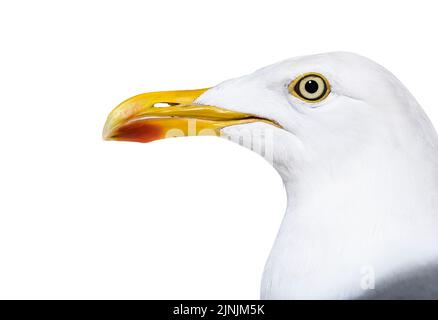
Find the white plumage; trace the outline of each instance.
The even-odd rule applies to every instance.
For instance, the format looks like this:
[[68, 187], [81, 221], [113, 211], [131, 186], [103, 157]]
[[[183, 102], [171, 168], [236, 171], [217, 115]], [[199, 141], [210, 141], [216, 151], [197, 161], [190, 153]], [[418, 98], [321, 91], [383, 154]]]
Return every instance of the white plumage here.
[[[283, 129], [264, 123], [253, 123], [223, 128], [221, 132], [231, 137], [240, 135], [242, 129], [273, 129], [273, 164], [283, 179], [288, 194], [288, 206], [276, 240], [266, 266], [262, 282], [261, 297], [270, 299], [293, 298], [438, 298], [438, 255], [438, 142], [435, 130], [412, 95], [390, 72], [366, 58], [350, 53], [330, 53], [292, 59], [264, 68], [252, 74], [227, 81], [205, 92], [195, 102], [252, 114], [278, 122]], [[331, 84], [331, 93], [323, 102], [307, 103], [288, 93], [288, 85], [295, 77], [308, 72], [316, 72], [324, 75]], [[374, 290], [362, 287], [364, 278], [370, 270], [375, 277]]]
[[438, 140], [435, 130], [417, 102], [404, 86], [387, 70], [366, 58], [350, 53], [330, 53], [292, 59], [264, 68], [252, 74], [228, 81], [209, 89], [143, 93], [124, 101], [110, 113], [103, 131], [104, 139], [146, 142], [173, 136], [218, 132], [268, 157], [283, 179], [288, 197], [288, 206], [276, 240], [266, 265], [262, 282], [261, 297], [273, 299], [286, 298], [438, 298]]

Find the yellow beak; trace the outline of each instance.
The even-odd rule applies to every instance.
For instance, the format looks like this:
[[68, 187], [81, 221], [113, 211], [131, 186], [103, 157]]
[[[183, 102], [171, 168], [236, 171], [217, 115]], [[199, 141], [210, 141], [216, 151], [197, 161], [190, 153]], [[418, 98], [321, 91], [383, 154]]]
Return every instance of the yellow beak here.
[[172, 91], [145, 93], [130, 98], [119, 105], [108, 116], [103, 132], [103, 139], [110, 140], [148, 142], [169, 137], [203, 135], [220, 135], [220, 129], [232, 125], [261, 121], [277, 125], [271, 121], [248, 114], [236, 112], [212, 106], [196, 104], [195, 100], [208, 89], [201, 89], [197, 90]]

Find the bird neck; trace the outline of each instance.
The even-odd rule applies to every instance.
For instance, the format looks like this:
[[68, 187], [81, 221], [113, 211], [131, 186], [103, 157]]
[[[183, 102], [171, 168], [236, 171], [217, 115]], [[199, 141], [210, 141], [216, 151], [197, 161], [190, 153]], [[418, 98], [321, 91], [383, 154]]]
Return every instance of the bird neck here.
[[[381, 282], [400, 270], [413, 267], [438, 257], [438, 216], [436, 210], [438, 203], [436, 180], [438, 173], [435, 165], [430, 156], [392, 152], [375, 150], [366, 155], [355, 156], [336, 164], [330, 161], [309, 164], [294, 171], [282, 172], [288, 198], [288, 207], [266, 266], [262, 283], [262, 298], [350, 298], [362, 295], [364, 290], [373, 290]], [[375, 286], [365, 284], [369, 275]]]

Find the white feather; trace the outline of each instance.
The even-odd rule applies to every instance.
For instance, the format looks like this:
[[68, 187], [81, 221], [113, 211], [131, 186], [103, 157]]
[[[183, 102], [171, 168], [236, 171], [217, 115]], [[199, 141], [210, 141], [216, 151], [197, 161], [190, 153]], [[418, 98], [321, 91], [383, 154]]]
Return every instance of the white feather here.
[[[205, 92], [197, 102], [253, 114], [277, 121], [284, 129], [280, 129], [263, 123], [256, 123], [224, 128], [223, 133], [229, 137], [238, 136], [241, 129], [272, 130], [273, 164], [283, 179], [288, 194], [288, 208], [266, 266], [262, 282], [261, 297], [273, 299], [284, 298], [355, 298], [365, 294], [361, 284], [363, 267], [371, 266], [375, 272], [376, 288], [405, 272], [438, 260], [438, 142], [435, 130], [412, 95], [392, 74], [377, 64], [363, 57], [349, 53], [330, 53], [292, 59], [267, 67], [249, 75], [227, 81]], [[322, 73], [331, 83], [331, 94], [322, 103], [313, 104], [304, 102], [288, 93], [288, 84], [299, 75], [308, 72]]]

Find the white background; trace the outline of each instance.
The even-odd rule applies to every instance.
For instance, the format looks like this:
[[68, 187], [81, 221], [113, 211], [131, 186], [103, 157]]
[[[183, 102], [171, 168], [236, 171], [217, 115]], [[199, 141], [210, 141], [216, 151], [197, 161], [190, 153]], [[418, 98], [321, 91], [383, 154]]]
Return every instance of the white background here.
[[101, 131], [108, 112], [121, 101], [137, 93], [159, 90], [204, 88], [289, 57], [338, 50], [352, 51], [370, 57], [394, 72], [417, 98], [434, 123], [438, 126], [437, 83], [438, 59], [436, 1], [192, 1], [1, 1], [0, 9], [0, 298], [258, 298], [262, 270], [285, 209], [285, 196], [279, 176], [261, 157], [228, 141], [210, 137], [167, 140], [146, 144], [101, 141]]

